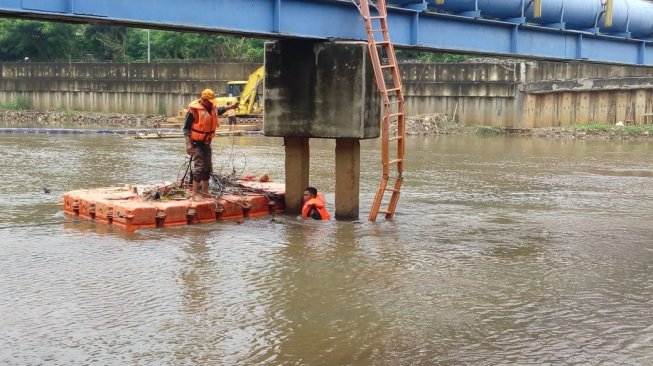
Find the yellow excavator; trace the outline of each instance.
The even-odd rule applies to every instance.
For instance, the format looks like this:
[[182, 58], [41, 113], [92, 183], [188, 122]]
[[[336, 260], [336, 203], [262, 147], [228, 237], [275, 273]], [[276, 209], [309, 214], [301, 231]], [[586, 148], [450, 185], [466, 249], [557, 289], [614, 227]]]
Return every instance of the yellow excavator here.
[[225, 96], [216, 98], [218, 108], [222, 107], [235, 103], [239, 104], [236, 114], [239, 117], [262, 117], [263, 109], [260, 96], [259, 87], [262, 83], [264, 78], [264, 68], [262, 65], [250, 75], [247, 81], [228, 81]]
[[[263, 110], [261, 91], [259, 90], [263, 83], [264, 77], [264, 66], [261, 66], [251, 73], [247, 81], [228, 81], [225, 96], [220, 96], [215, 99], [218, 107], [223, 107], [235, 103], [239, 104], [236, 114], [239, 118], [246, 119], [244, 123], [262, 124]], [[170, 127], [175, 128], [184, 123], [187, 109], [180, 109], [177, 116], [168, 118], [165, 124], [162, 124], [158, 127]]]

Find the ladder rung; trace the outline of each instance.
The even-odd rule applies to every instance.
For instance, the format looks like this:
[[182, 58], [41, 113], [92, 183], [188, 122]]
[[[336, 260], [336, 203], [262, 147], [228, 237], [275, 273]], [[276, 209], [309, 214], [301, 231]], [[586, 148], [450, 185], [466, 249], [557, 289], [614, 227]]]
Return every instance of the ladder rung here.
[[383, 210], [379, 210], [378, 213], [379, 214], [392, 214], [392, 212]]
[[394, 64], [388, 64], [386, 65], [381, 65], [382, 70], [383, 69], [388, 68], [392, 68], [397, 66]]
[[371, 29], [372, 32], [384, 32], [384, 29]]
[[388, 115], [389, 118], [396, 117], [397, 117], [404, 114], [403, 112], [398, 112], [400, 113], [392, 113]]
[[[394, 164], [398, 163], [403, 162], [403, 159], [399, 158], [400, 159], [395, 159], [388, 161], [387, 165], [388, 164]], [[396, 179], [398, 178], [393, 178]]]
[[387, 17], [385, 16], [370, 16], [369, 18], [370, 20], [379, 19], [384, 19]]
[[403, 136], [393, 136], [395, 137], [391, 137], [387, 140], [391, 141], [395, 141], [398, 140], [403, 139]]
[[399, 191], [398, 189], [390, 188], [385, 188], [386, 191], [399, 192]]
[[386, 89], [387, 92], [398, 91], [402, 90], [400, 89], [402, 88], [389, 88], [391, 89]]

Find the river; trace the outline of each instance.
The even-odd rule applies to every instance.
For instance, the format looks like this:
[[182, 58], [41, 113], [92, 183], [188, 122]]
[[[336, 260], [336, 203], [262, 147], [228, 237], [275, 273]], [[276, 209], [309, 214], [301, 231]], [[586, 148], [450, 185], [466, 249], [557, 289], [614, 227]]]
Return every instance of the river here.
[[[363, 141], [361, 151], [361, 220], [353, 222], [305, 222], [291, 216], [254, 218], [181, 227], [142, 230], [130, 233], [63, 216], [60, 204], [63, 193], [74, 189], [176, 180], [185, 157], [182, 140], [136, 140], [104, 135], [0, 135], [2, 161], [0, 207], [0, 365], [306, 365], [563, 364], [568, 365], [653, 364], [653, 158], [651, 143], [464, 136], [408, 138], [407, 173], [396, 218], [370, 223], [365, 220], [380, 173], [378, 141]], [[282, 139], [262, 137], [220, 137], [214, 147], [216, 170], [252, 173], [270, 172], [272, 180], [284, 180]], [[312, 140], [311, 184], [325, 193], [333, 215], [334, 141]]]

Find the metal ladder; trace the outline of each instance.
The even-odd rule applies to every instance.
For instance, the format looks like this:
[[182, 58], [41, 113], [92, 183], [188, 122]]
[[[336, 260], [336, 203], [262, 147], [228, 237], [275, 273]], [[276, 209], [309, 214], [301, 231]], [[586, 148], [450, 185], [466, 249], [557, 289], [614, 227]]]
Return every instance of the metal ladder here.
[[[378, 0], [375, 4], [368, 0], [354, 1], [364, 19], [368, 40], [368, 44], [377, 84], [383, 100], [383, 111], [381, 119], [382, 165], [383, 174], [372, 205], [369, 216], [369, 221], [376, 221], [378, 214], [384, 214], [386, 219], [392, 218], [395, 212], [403, 179], [404, 164], [405, 126], [404, 99], [401, 80], [393, 45], [390, 40], [387, 25], [387, 12], [385, 0]], [[397, 131], [391, 135], [390, 125], [393, 121], [397, 123]], [[381, 206], [389, 191], [389, 198], [386, 208], [382, 210]], [[375, 15], [370, 14], [373, 7]]]

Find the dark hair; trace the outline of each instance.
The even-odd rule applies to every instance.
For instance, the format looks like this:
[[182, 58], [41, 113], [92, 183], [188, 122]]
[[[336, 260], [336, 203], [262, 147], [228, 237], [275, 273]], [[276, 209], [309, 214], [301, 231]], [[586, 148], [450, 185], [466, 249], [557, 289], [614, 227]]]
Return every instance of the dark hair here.
[[317, 196], [317, 189], [313, 187], [308, 187], [304, 190], [307, 191], [313, 196]]

